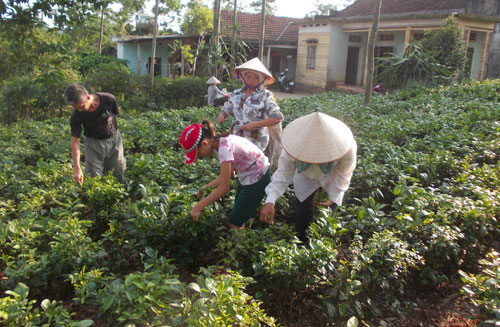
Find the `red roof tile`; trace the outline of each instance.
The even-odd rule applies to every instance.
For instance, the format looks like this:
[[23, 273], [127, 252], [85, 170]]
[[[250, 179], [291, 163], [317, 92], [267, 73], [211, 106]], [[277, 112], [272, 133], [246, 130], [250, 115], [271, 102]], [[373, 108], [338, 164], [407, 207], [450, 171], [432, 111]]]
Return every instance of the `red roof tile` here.
[[[465, 0], [382, 0], [381, 15], [387, 14], [387, 15], [418, 12], [423, 12], [427, 13], [445, 11], [457, 11], [466, 8]], [[366, 16], [373, 15], [376, 0], [357, 0], [356, 2], [343, 10], [335, 14], [334, 17], [343, 17]]]
[[[301, 21], [303, 19], [295, 18], [266, 15], [265, 20], [265, 30], [264, 37], [266, 42], [279, 43], [297, 43], [298, 39], [298, 32], [299, 26], [291, 23]], [[260, 39], [260, 33], [261, 17], [260, 13], [253, 13], [237, 12], [236, 18], [236, 22], [240, 24], [240, 37], [246, 41], [255, 41]], [[232, 33], [232, 11], [221, 11], [221, 32], [224, 37], [230, 37]]]

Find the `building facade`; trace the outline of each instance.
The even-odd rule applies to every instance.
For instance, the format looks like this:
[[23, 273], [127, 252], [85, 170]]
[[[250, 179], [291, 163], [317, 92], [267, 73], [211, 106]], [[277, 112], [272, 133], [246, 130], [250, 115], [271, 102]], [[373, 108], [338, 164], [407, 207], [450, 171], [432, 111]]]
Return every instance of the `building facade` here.
[[[498, 51], [498, 10], [500, 6], [496, 0], [478, 0], [474, 1], [456, 0], [442, 0], [438, 1], [420, 0], [409, 1], [401, 0], [383, 0], [375, 48], [375, 57], [392, 56], [402, 56], [411, 39], [418, 39], [423, 37], [425, 31], [439, 29], [445, 18], [452, 16], [463, 33], [464, 41], [470, 61], [468, 72], [470, 79], [481, 80], [490, 75], [500, 76], [499, 70], [495, 72], [489, 63]], [[328, 16], [318, 16], [300, 23], [297, 56], [297, 83], [304, 88], [327, 90], [346, 84], [364, 86], [367, 74], [367, 45], [372, 26], [375, 0], [359, 0], [342, 11], [333, 12]]]

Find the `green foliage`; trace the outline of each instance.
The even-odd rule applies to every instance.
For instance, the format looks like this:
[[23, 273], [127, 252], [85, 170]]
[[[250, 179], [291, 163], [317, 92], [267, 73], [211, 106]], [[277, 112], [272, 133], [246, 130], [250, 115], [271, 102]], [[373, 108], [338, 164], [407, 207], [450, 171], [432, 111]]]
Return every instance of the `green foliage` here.
[[490, 326], [497, 325], [500, 321], [500, 272], [499, 257], [497, 252], [492, 251], [488, 255], [486, 259], [480, 260], [480, 263], [483, 267], [481, 273], [475, 274], [459, 271], [461, 277], [464, 284], [462, 289], [462, 293], [470, 296], [473, 304], [478, 305], [489, 318], [485, 323], [485, 325]]
[[166, 108], [175, 108], [182, 109], [188, 107], [197, 107], [206, 105], [206, 101], [204, 97], [206, 93], [207, 86], [204, 80], [196, 77], [187, 76], [174, 79], [170, 79], [162, 77], [156, 77], [154, 85], [152, 99], [157, 109], [162, 110]]
[[[231, 51], [230, 47], [222, 37], [218, 35], [218, 42], [217, 47], [212, 37], [210, 40], [209, 50], [205, 56], [205, 62], [204, 71], [206, 75], [212, 75], [221, 80], [229, 79], [231, 76], [231, 69], [235, 67], [230, 66]], [[236, 66], [246, 61], [247, 59], [247, 54], [251, 49], [250, 45], [246, 44], [241, 38], [238, 33], [235, 42], [234, 58], [233, 59]]]
[[91, 72], [95, 70], [98, 74], [100, 70], [100, 66], [111, 64], [114, 66], [118, 66], [121, 64], [126, 67], [127, 62], [123, 59], [117, 59], [116, 56], [96, 54], [92, 53], [85, 54], [79, 55], [78, 60], [75, 64], [75, 69], [79, 71], [82, 76], [87, 76]]
[[420, 41], [423, 48], [430, 52], [438, 63], [449, 68], [454, 76], [463, 70], [466, 60], [466, 55], [463, 40], [463, 35], [454, 18], [451, 16], [444, 20], [439, 30], [427, 32], [424, 34], [424, 38]]
[[410, 43], [406, 49], [402, 57], [382, 57], [377, 59], [378, 63], [382, 69], [382, 73], [377, 76], [377, 81], [383, 84], [385, 88], [390, 89], [406, 88], [414, 84], [425, 83], [432, 85], [437, 85], [446, 82], [451, 76], [452, 71], [447, 66], [440, 64], [433, 54], [431, 53], [420, 44], [416, 43]]
[[139, 93], [138, 80], [139, 77], [131, 72], [128, 68], [121, 63], [115, 61], [102, 65], [90, 72], [86, 79], [84, 84], [90, 93], [101, 91], [110, 93], [114, 95], [121, 106], [132, 100]]
[[[138, 113], [125, 111], [119, 117], [128, 167], [120, 184], [110, 176], [85, 179], [83, 186], [73, 183], [67, 117], [43, 121], [26, 120], [0, 128], [0, 265], [2, 272], [1, 288], [8, 292], [23, 293], [15, 286], [22, 282], [31, 289], [24, 304], [14, 304], [12, 295], [0, 301], [14, 313], [9, 319], [46, 314], [33, 301], [44, 299], [55, 305], [50, 317], [91, 319], [102, 325], [134, 323], [138, 325], [190, 325], [201, 320], [207, 325], [278, 325], [354, 325], [410, 310], [415, 306], [408, 300], [406, 292], [423, 284], [430, 289], [463, 271], [468, 277], [467, 292], [494, 319], [495, 289], [487, 287], [494, 285], [494, 266], [487, 266], [486, 273], [478, 274], [478, 261], [489, 253], [499, 236], [500, 197], [499, 188], [499, 81], [483, 81], [432, 88], [419, 87], [375, 98], [371, 107], [363, 106], [360, 96], [334, 93], [325, 93], [301, 99], [280, 100], [286, 124], [298, 117], [317, 110], [339, 118], [351, 127], [358, 143], [357, 166], [343, 204], [334, 212], [327, 208], [318, 208], [317, 218], [309, 230], [310, 245], [298, 246], [292, 226], [294, 219], [294, 194], [289, 190], [277, 201], [276, 220], [272, 226], [262, 225], [254, 218], [244, 231], [228, 230], [225, 225], [235, 196], [234, 188], [224, 197], [206, 208], [198, 222], [192, 221], [189, 212], [196, 200], [195, 191], [217, 176], [217, 159], [213, 156], [185, 166], [178, 138], [183, 127], [193, 122], [216, 117], [217, 111], [206, 106], [146, 111], [156, 106], [133, 102]], [[205, 93], [205, 80], [190, 79], [182, 86], [197, 85]], [[301, 316], [289, 309], [303, 304]], [[59, 301], [69, 302], [76, 302], [71, 306], [60, 307]]]
[[183, 22], [181, 26], [181, 30], [184, 34], [193, 35], [204, 35], [213, 29], [213, 11], [209, 8], [205, 6], [198, 0], [192, 0], [187, 5], [188, 9], [184, 15]]
[[56, 326], [83, 327], [92, 326], [93, 320], [87, 320], [75, 321], [71, 319], [75, 314], [70, 312], [58, 302], [46, 299], [42, 301], [39, 308], [35, 306], [37, 301], [28, 299], [29, 289], [26, 285], [20, 283], [11, 291], [4, 292], [9, 295], [0, 299], [0, 323], [5, 326]]
[[144, 272], [130, 273], [122, 278], [104, 277], [103, 272], [95, 270], [87, 272], [83, 271], [70, 277], [77, 290], [75, 300], [82, 304], [90, 302], [97, 305], [101, 314], [107, 317], [110, 321], [118, 322], [122, 325], [135, 324], [154, 326], [163, 326], [167, 324], [177, 326], [216, 326], [257, 326], [263, 324], [267, 326], [277, 326], [275, 319], [268, 317], [263, 310], [259, 308], [260, 303], [247, 294], [243, 292], [245, 286], [251, 282], [251, 278], [245, 278], [234, 272], [215, 267], [203, 268], [196, 281], [188, 284], [182, 282], [174, 276], [175, 267], [168, 262], [164, 257], [160, 257], [150, 248], [146, 248]]
[[377, 59], [382, 71], [377, 77], [377, 81], [383, 84], [386, 89], [404, 89], [417, 84], [422, 83], [428, 86], [434, 86], [447, 83], [447, 82], [457, 78], [459, 74], [463, 72], [466, 60], [466, 56], [461, 33], [453, 18], [449, 17], [444, 22], [439, 30], [426, 32], [423, 39], [419, 41], [415, 41], [409, 44], [402, 57], [383, 57]]

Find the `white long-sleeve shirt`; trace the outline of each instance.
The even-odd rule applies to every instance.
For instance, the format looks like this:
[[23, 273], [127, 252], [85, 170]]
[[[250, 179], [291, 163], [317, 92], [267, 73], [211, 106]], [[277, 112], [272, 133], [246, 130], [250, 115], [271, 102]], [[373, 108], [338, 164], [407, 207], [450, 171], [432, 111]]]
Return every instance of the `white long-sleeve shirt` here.
[[334, 162], [335, 165], [331, 173], [327, 175], [322, 172], [318, 164], [312, 164], [308, 169], [301, 173], [297, 173], [296, 160], [290, 156], [283, 150], [279, 159], [278, 167], [272, 176], [272, 181], [265, 189], [267, 197], [265, 203], [274, 203], [286, 190], [289, 185], [293, 182], [295, 194], [299, 201], [303, 201], [319, 188], [323, 187], [327, 193], [329, 199], [338, 205], [342, 204], [344, 195], [350, 184], [351, 177], [356, 166], [357, 143], [353, 140], [351, 150], [345, 155]]

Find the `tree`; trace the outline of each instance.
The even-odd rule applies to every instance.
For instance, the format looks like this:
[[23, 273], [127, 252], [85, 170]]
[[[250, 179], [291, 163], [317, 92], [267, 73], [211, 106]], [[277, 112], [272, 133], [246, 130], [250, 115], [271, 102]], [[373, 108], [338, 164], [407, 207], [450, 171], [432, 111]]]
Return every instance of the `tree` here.
[[344, 8], [353, 2], [355, 0], [341, 0], [336, 2], [338, 3], [334, 4], [328, 3], [323, 3], [318, 0], [314, 0], [314, 4], [317, 8], [305, 16], [308, 17], [313, 17], [317, 15], [329, 15], [331, 10], [340, 10]]
[[204, 46], [204, 39], [207, 34], [213, 27], [213, 14], [212, 10], [202, 4], [200, 0], [191, 0], [187, 6], [188, 8], [184, 16], [183, 22], [181, 25], [181, 31], [185, 34], [198, 35], [198, 40], [195, 52], [193, 59], [193, 69], [192, 73], [195, 74], [196, 68], [197, 59], [200, 53], [201, 48]]
[[276, 11], [276, 6], [275, 1], [276, 0], [257, 0], [250, 3], [250, 7], [254, 9], [256, 13], [257, 12], [261, 12], [262, 11], [262, 7], [263, 1], [264, 1], [265, 9], [265, 14], [268, 15], [273, 15]]
[[101, 8], [101, 4], [99, 0], [61, 0], [57, 1], [45, 0], [32, 1], [24, 0], [10, 0], [8, 1], [0, 0], [0, 25], [6, 30], [21, 34], [35, 27], [45, 25], [43, 18], [51, 20], [56, 27], [62, 27], [71, 21], [76, 21], [81, 22], [93, 14], [93, 10]]
[[373, 84], [374, 62], [374, 51], [376, 36], [377, 35], [380, 12], [382, 4], [382, 0], [377, 0], [375, 5], [375, 9], [373, 19], [372, 30], [371, 28], [369, 42], [367, 48], [368, 53], [367, 64], [367, 75], [365, 83], [365, 87], [364, 102], [368, 106], [371, 102], [372, 88]]
[[404, 88], [416, 83], [424, 83], [428, 85], [442, 84], [455, 79], [459, 77], [463, 71], [466, 60], [466, 54], [463, 42], [462, 34], [452, 17], [445, 19], [440, 29], [426, 32], [420, 41], [414, 41], [410, 42], [402, 57], [393, 56], [378, 59], [378, 63], [383, 68], [381, 74], [377, 77], [378, 81], [382, 83], [386, 89]]
[[423, 48], [427, 51], [432, 53], [435, 60], [440, 64], [449, 68], [454, 75], [454, 77], [458, 77], [463, 70], [467, 59], [462, 33], [452, 16], [451, 16], [444, 20], [440, 30], [428, 31], [424, 34], [424, 38], [420, 42]]

